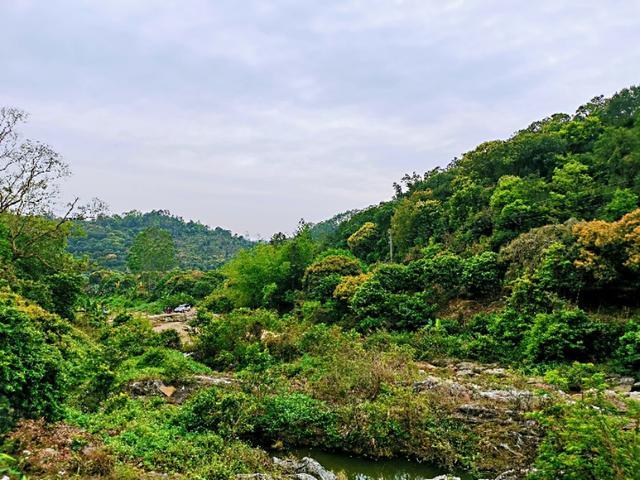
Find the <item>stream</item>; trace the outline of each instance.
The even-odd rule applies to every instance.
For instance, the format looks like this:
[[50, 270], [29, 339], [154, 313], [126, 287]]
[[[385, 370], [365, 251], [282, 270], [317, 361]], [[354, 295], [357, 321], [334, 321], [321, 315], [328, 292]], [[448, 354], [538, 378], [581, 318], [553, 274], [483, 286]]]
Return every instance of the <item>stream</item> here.
[[300, 458], [307, 456], [315, 459], [327, 469], [337, 473], [341, 471], [345, 472], [350, 480], [411, 480], [430, 479], [439, 475], [450, 473], [458, 476], [465, 480], [472, 478], [464, 473], [447, 471], [430, 464], [420, 463], [399, 458], [377, 460], [360, 457], [356, 457], [341, 453], [327, 452], [315, 449], [302, 449], [290, 452]]

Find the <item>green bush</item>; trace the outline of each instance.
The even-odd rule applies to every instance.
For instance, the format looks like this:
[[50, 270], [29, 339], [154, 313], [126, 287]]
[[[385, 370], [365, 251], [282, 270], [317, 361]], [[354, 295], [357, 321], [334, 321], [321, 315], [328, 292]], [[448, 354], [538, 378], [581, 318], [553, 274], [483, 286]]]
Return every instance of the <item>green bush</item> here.
[[625, 325], [623, 334], [619, 339], [619, 345], [616, 350], [614, 356], [616, 360], [623, 368], [632, 372], [636, 372], [640, 371], [640, 320], [635, 319], [630, 321]]
[[159, 347], [148, 347], [142, 355], [129, 358], [122, 362], [116, 373], [116, 384], [121, 385], [134, 380], [151, 379], [159, 379], [169, 383], [182, 382], [188, 382], [191, 375], [210, 373], [210, 370], [205, 366], [185, 356], [180, 352], [175, 350]]
[[484, 252], [465, 260], [462, 275], [462, 282], [467, 293], [473, 297], [479, 297], [495, 295], [501, 291], [502, 273], [498, 263], [498, 255], [494, 252]]
[[63, 358], [59, 349], [49, 343], [45, 334], [31, 317], [10, 306], [0, 306], [0, 432], [5, 431], [16, 418], [23, 417], [36, 418], [42, 416], [53, 419], [58, 415], [66, 384]]
[[386, 328], [392, 330], [414, 330], [429, 323], [433, 319], [437, 307], [433, 301], [433, 297], [429, 292], [407, 293], [393, 293], [385, 289], [379, 280], [374, 277], [361, 285], [357, 290], [351, 302], [351, 308], [359, 320], [359, 328], [364, 331], [381, 328]]
[[577, 309], [573, 310], [562, 310], [547, 314], [540, 314], [536, 315], [532, 326], [525, 336], [525, 354], [528, 362], [581, 361], [587, 361], [602, 358], [604, 353], [608, 351], [610, 334], [605, 325], [592, 319], [582, 310]]
[[278, 440], [289, 446], [310, 445], [325, 445], [327, 438], [335, 434], [335, 418], [325, 403], [300, 393], [288, 393], [265, 398], [260, 407], [261, 412], [255, 419], [257, 434], [266, 441], [272, 442]]
[[232, 438], [253, 432], [253, 422], [255, 421], [256, 407], [254, 398], [244, 393], [235, 391], [227, 391], [213, 387], [199, 392], [185, 403], [176, 419], [177, 424], [190, 431], [198, 432], [209, 431], [215, 432], [225, 438]]
[[623, 480], [639, 478], [640, 466], [640, 435], [637, 429], [625, 428], [629, 421], [600, 398], [588, 398], [569, 404], [557, 404], [534, 416], [545, 430], [545, 436], [538, 450], [534, 465], [535, 469], [529, 475], [530, 480], [569, 480], [600, 479]]
[[241, 369], [251, 367], [261, 369], [273, 362], [268, 351], [261, 341], [263, 332], [272, 332], [279, 329], [281, 321], [276, 314], [265, 310], [252, 311], [243, 309], [238, 309], [228, 314], [212, 318], [202, 326], [196, 347], [197, 357], [213, 368], [230, 369], [228, 368]]

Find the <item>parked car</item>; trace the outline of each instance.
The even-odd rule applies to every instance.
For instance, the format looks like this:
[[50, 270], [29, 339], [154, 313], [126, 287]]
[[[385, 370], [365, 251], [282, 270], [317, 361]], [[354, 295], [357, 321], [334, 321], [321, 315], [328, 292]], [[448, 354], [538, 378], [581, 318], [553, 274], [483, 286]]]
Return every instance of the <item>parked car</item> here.
[[182, 304], [173, 309], [174, 313], [184, 313], [190, 311], [192, 307], [188, 304]]

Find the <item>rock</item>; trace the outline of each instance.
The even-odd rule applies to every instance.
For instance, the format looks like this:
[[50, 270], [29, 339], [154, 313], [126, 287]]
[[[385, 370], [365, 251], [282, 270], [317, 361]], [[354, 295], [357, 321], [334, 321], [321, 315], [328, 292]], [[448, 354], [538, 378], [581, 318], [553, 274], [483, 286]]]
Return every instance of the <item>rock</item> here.
[[534, 471], [534, 469], [513, 469], [504, 472], [497, 476], [494, 480], [521, 480], [527, 478], [528, 474]]
[[446, 474], [448, 475], [440, 475], [436, 477], [434, 477], [427, 480], [461, 480], [460, 477], [455, 476]]
[[293, 475], [289, 478], [291, 478], [299, 480], [315, 480], [317, 479], [313, 476], [309, 474], [305, 473], [298, 473]]
[[481, 391], [477, 393], [477, 397], [488, 399], [492, 401], [504, 403], [517, 403], [523, 406], [530, 406], [533, 402], [534, 397], [533, 393], [527, 390], [520, 390], [513, 389], [509, 390], [495, 390]]
[[[305, 457], [300, 460], [290, 459], [292, 460], [284, 460], [274, 457], [273, 462], [284, 470], [294, 474], [306, 474], [316, 480], [336, 480], [336, 475], [326, 469], [317, 461], [309, 457]], [[304, 477], [304, 479], [311, 480], [307, 477]]]
[[477, 374], [472, 370], [468, 369], [467, 369], [463, 369], [461, 370], [457, 370], [456, 372], [456, 376], [464, 377], [473, 376]]
[[429, 376], [422, 381], [416, 381], [413, 385], [414, 392], [424, 391], [433, 389], [442, 385], [445, 382], [441, 378], [433, 376]]
[[459, 362], [455, 367], [456, 370], [465, 370], [473, 372], [479, 372], [483, 370], [483, 368], [476, 364], [472, 362]]
[[160, 392], [164, 394], [167, 397], [171, 397], [176, 390], [176, 388], [172, 386], [164, 386], [164, 385], [159, 387]]
[[237, 383], [237, 381], [231, 377], [219, 376], [216, 377], [207, 375], [196, 375], [191, 378], [194, 380], [200, 385], [205, 386], [228, 386]]
[[499, 377], [503, 377], [506, 376], [506, 369], [502, 368], [491, 368], [484, 370], [484, 372], [482, 373]]
[[640, 391], [640, 382], [636, 382], [632, 385], [631, 390], [632, 392], [636, 392]]
[[463, 404], [458, 407], [458, 411], [464, 415], [468, 417], [472, 417], [476, 419], [494, 419], [497, 415], [497, 411], [480, 405], [472, 404]]
[[274, 480], [272, 479], [274, 478], [267, 474], [259, 473], [255, 473], [251, 474], [237, 474], [235, 478], [241, 480], [239, 479], [248, 480]]
[[131, 395], [135, 397], [157, 395], [162, 394], [162, 389], [166, 387], [162, 381], [157, 379], [155, 380], [149, 380], [135, 381], [128, 384], [126, 388]]
[[423, 380], [415, 382], [413, 385], [413, 389], [415, 393], [434, 390], [450, 396], [461, 397], [467, 399], [471, 399], [471, 391], [465, 386], [459, 383], [433, 376], [430, 376]]
[[640, 391], [630, 391], [632, 392], [628, 392], [627, 396], [631, 399], [636, 401], [640, 401]]
[[618, 384], [621, 385], [627, 385], [632, 386], [636, 383], [634, 378], [632, 377], [620, 377], [618, 380]]

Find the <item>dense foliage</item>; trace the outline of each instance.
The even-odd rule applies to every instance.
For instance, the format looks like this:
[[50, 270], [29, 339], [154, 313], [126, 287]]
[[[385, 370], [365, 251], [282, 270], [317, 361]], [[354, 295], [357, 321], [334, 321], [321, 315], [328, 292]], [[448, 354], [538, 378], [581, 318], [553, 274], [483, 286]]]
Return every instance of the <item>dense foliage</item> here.
[[104, 269], [126, 270], [129, 250], [132, 246], [136, 237], [146, 229], [153, 228], [161, 229], [170, 233], [175, 245], [177, 265], [181, 268], [206, 270], [218, 267], [241, 249], [250, 247], [253, 242], [219, 227], [212, 229], [200, 223], [190, 221], [186, 221], [163, 210], [144, 213], [133, 211], [120, 215], [102, 215], [94, 219], [77, 223], [85, 234], [72, 237], [69, 242], [69, 251], [78, 257], [86, 256]]

